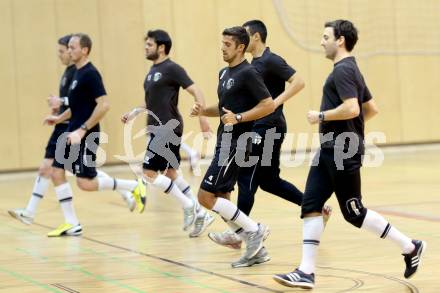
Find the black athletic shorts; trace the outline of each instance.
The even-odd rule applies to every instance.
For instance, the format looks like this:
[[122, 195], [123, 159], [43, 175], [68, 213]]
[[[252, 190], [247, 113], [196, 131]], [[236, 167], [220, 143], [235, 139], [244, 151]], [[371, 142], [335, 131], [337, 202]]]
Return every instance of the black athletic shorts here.
[[316, 155], [314, 159], [308, 175], [307, 181], [301, 208], [301, 217], [308, 213], [317, 212], [321, 212], [324, 205], [334, 191], [341, 209], [345, 211], [344, 206], [349, 199], [357, 198], [360, 202], [362, 198], [361, 191], [361, 184], [360, 169], [362, 162], [362, 156], [358, 153], [352, 158], [344, 160], [344, 170], [338, 170], [334, 158], [334, 149], [321, 149]]
[[67, 145], [67, 135], [62, 135], [60, 140], [57, 145], [53, 167], [54, 167], [70, 171], [78, 177], [87, 178], [94, 178], [97, 176], [96, 165], [96, 155], [99, 144], [99, 132], [90, 133], [91, 136], [86, 136], [81, 142], [81, 144], [75, 145]]
[[219, 144], [216, 147], [214, 157], [201, 183], [201, 189], [215, 194], [220, 193], [228, 193], [233, 191], [238, 178], [240, 167], [237, 162], [243, 161], [247, 161], [252, 149], [252, 139], [248, 139], [246, 143], [243, 147], [237, 147], [237, 142], [232, 142], [230, 149], [222, 150]]
[[54, 159], [55, 157], [56, 143], [61, 134], [65, 133], [68, 127], [68, 123], [63, 123], [55, 126], [53, 131], [49, 139], [46, 147], [45, 152], [44, 158], [47, 159]]
[[180, 148], [181, 136], [179, 136], [179, 143], [176, 145], [170, 142], [166, 142], [161, 135], [160, 137], [150, 133], [150, 138], [144, 159], [143, 166], [143, 170], [163, 171], [169, 168], [175, 169], [175, 170], [179, 169], [181, 159], [180, 154]]

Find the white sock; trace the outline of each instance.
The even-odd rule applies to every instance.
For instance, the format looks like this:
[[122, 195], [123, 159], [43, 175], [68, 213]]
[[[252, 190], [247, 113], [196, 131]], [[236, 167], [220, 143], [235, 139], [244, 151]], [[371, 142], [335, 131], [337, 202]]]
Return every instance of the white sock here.
[[186, 197], [194, 201], [196, 204], [197, 215], [199, 216], [203, 216], [205, 214], [204, 210], [199, 203], [197, 199], [192, 192], [190, 185], [186, 182], [182, 176], [178, 176], [173, 182], [181, 191]]
[[183, 194], [176, 184], [173, 183], [171, 179], [163, 175], [158, 175], [155, 180], [154, 179], [153, 185], [164, 191], [164, 192], [173, 196], [181, 204], [182, 208], [188, 208], [192, 206], [193, 206], [194, 202]]
[[235, 223], [226, 219], [222, 217], [222, 218], [226, 223], [229, 227], [232, 232], [236, 233], [236, 231], [240, 229], [242, 230], [242, 228]]
[[238, 226], [242, 228], [247, 232], [254, 232], [258, 230], [258, 224], [251, 219], [242, 212], [230, 201], [224, 198], [218, 197], [214, 205], [212, 210], [216, 212], [229, 221], [233, 222]]
[[[127, 191], [129, 190], [121, 190], [117, 189], [116, 191], [121, 195], [124, 200], [127, 200], [133, 197], [132, 193], [130, 192], [133, 190]], [[97, 170], [98, 184], [99, 182], [99, 178], [113, 178], [102, 170]], [[101, 190], [99, 187], [97, 188], [100, 190]], [[103, 185], [106, 183], [102, 183]]]
[[181, 143], [181, 149], [189, 155], [187, 156], [193, 156], [197, 155], [197, 152], [190, 147], [190, 146], [185, 143]]
[[236, 234], [242, 241], [246, 241], [246, 234], [244, 233], [244, 229], [240, 227], [235, 223], [230, 221], [225, 221], [230, 228], [230, 230]]
[[35, 181], [31, 197], [29, 200], [26, 210], [29, 214], [29, 216], [34, 216], [38, 205], [40, 201], [44, 196], [47, 191], [50, 181], [50, 179], [40, 176], [38, 176]]
[[101, 170], [97, 169], [96, 172], [97, 170], [97, 177], [105, 177], [110, 178], [111, 176], [107, 174], [107, 173]]
[[65, 222], [71, 224], [75, 226], [75, 225], [79, 224], [79, 220], [77, 219], [73, 205], [73, 195], [72, 190], [70, 184], [67, 182], [65, 183], [55, 187], [55, 191], [63, 212], [65, 220]]
[[414, 245], [410, 239], [388, 223], [381, 215], [376, 212], [372, 210], [368, 209], [367, 213], [361, 228], [368, 230], [384, 239], [386, 238], [389, 239], [400, 247], [403, 253], [411, 253], [414, 249]]
[[137, 185], [137, 181], [133, 180], [129, 180], [119, 179], [108, 177], [99, 177], [97, 178], [98, 182], [98, 190], [117, 190], [118, 192], [129, 191], [133, 191]]
[[323, 216], [318, 216], [316, 217], [310, 217], [304, 218], [303, 229], [303, 249], [302, 260], [298, 270], [300, 270], [307, 274], [314, 273], [315, 269], [317, 253], [320, 241], [321, 236], [324, 230]]

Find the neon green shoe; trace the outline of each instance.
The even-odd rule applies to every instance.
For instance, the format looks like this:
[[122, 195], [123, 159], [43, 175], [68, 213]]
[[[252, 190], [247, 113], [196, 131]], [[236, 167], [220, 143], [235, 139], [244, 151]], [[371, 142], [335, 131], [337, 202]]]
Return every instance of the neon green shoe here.
[[61, 224], [59, 227], [52, 231], [47, 234], [48, 237], [52, 237], [69, 236], [78, 236], [82, 234], [82, 228], [80, 224], [73, 226], [74, 225], [67, 223], [63, 223], [65, 224]]
[[137, 208], [139, 213], [141, 213], [143, 212], [145, 208], [146, 198], [146, 187], [141, 178], [138, 179], [138, 184], [134, 190], [132, 192], [134, 199], [135, 199]]

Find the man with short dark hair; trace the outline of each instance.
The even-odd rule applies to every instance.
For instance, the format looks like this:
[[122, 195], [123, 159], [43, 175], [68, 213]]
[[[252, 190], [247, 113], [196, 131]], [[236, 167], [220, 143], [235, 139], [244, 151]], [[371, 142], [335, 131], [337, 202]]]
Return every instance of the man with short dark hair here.
[[[40, 201], [44, 196], [49, 186], [52, 170], [52, 166], [55, 156], [56, 143], [61, 134], [63, 134], [67, 129], [69, 121], [67, 120], [62, 123], [56, 125], [50, 137], [45, 150], [44, 159], [39, 168], [37, 177], [35, 181], [31, 196], [27, 206], [25, 209], [16, 209], [8, 211], [10, 215], [24, 223], [29, 225], [33, 223], [37, 208]], [[70, 56], [68, 52], [68, 44], [72, 35], [69, 34], [62, 37], [58, 40], [58, 56], [61, 62], [66, 68], [62, 76], [59, 88], [59, 97], [66, 97], [75, 71], [76, 70], [74, 64], [72, 64]], [[61, 114], [69, 108], [64, 105], [58, 105], [57, 109], [53, 110], [53, 114]]]
[[[146, 35], [145, 42], [146, 58], [152, 61], [153, 65], [147, 75], [144, 82], [145, 96], [145, 104], [123, 115], [121, 121], [125, 123], [133, 119], [141, 112], [148, 111], [147, 130], [150, 136], [150, 140], [148, 145], [143, 164], [143, 171], [144, 177], [149, 183], [175, 198], [183, 209], [184, 215], [183, 231], [187, 230], [194, 224], [193, 230], [189, 233], [189, 237], [198, 237], [215, 220], [198, 202], [191, 190], [190, 186], [178, 172], [180, 165], [180, 156], [179, 152], [183, 133], [183, 120], [178, 107], [179, 91], [181, 87], [192, 95], [197, 103], [204, 104], [204, 97], [202, 92], [194, 83], [182, 67], [170, 59], [169, 55], [172, 45], [172, 41], [168, 33], [162, 30], [149, 30]], [[209, 132], [210, 128], [206, 117], [200, 117], [200, 125], [202, 132]]]
[[334, 67], [324, 85], [320, 111], [308, 111], [307, 118], [310, 124], [319, 124], [319, 129], [321, 140], [321, 147], [315, 158], [309, 173], [303, 198], [301, 216], [304, 220], [303, 231], [303, 254], [300, 266], [292, 272], [285, 274], [278, 274], [273, 276], [274, 280], [286, 286], [310, 289], [314, 288], [315, 282], [315, 266], [318, 247], [324, 228], [323, 218], [321, 212], [324, 204], [334, 192], [345, 220], [356, 227], [370, 231], [383, 239], [389, 239], [401, 248], [406, 266], [404, 277], [409, 279], [417, 270], [421, 256], [427, 244], [423, 241], [410, 239], [388, 223], [382, 216], [370, 209], [365, 208], [362, 203], [360, 170], [364, 153], [364, 121], [371, 119], [378, 112], [376, 105], [351, 52], [358, 39], [357, 30], [349, 20], [337, 20], [326, 23], [321, 43], [324, 48], [326, 57], [333, 61]]
[[69, 170], [76, 175], [77, 183], [79, 188], [86, 191], [115, 190], [122, 192], [131, 192], [135, 195], [145, 193], [145, 187], [140, 181], [117, 179], [105, 176], [97, 176], [96, 163], [96, 153], [99, 147], [100, 122], [109, 109], [109, 104], [106, 98], [106, 92], [100, 74], [88, 58], [92, 44], [89, 35], [80, 33], [72, 36], [68, 45], [71, 62], [77, 67], [68, 91], [69, 103], [69, 108], [60, 115], [47, 117], [45, 121], [48, 125], [58, 124], [70, 119], [68, 128], [65, 135], [60, 136], [57, 143], [55, 157], [53, 164], [52, 180], [55, 186], [55, 191], [65, 217], [65, 222], [56, 229], [48, 233], [48, 237], [71, 236], [82, 235], [82, 229], [73, 207], [73, 195], [72, 190], [65, 176], [65, 170]]
[[219, 101], [216, 105], [206, 108], [199, 104], [194, 105], [191, 115], [202, 115], [212, 117], [221, 117], [217, 133], [217, 142], [214, 157], [202, 181], [198, 196], [200, 203], [205, 207], [219, 214], [233, 231], [243, 229], [246, 236], [246, 251], [242, 257], [250, 259], [259, 254], [258, 258], [265, 258], [266, 252], [262, 249], [263, 243], [270, 231], [265, 225], [255, 222], [242, 212], [229, 200], [238, 176], [240, 165], [246, 164], [246, 159], [248, 155], [249, 139], [252, 135], [251, 131], [254, 121], [268, 115], [274, 111], [274, 103], [258, 72], [245, 60], [244, 55], [249, 42], [249, 35], [243, 27], [233, 27], [223, 30], [222, 46], [223, 59], [229, 66], [221, 70], [219, 74], [219, 84], [217, 90]]
[[[251, 20], [243, 24], [249, 35], [250, 41], [247, 51], [252, 54], [253, 58], [251, 63], [261, 76], [274, 101], [276, 110], [271, 114], [254, 122], [253, 131], [257, 134], [253, 142], [251, 155], [259, 158], [258, 163], [251, 167], [240, 169], [238, 180], [238, 194], [237, 207], [248, 216], [253, 208], [255, 194], [258, 188], [301, 206], [303, 194], [292, 184], [280, 178], [280, 162], [281, 148], [287, 129], [286, 120], [283, 113], [283, 104], [304, 88], [304, 82], [292, 67], [287, 64], [283, 58], [271, 52], [270, 48], [266, 46], [267, 28], [261, 20]], [[207, 235], [217, 244], [240, 250], [243, 236], [243, 230], [232, 231], [228, 229], [221, 233], [212, 232]], [[234, 267], [243, 267], [261, 263], [270, 260], [269, 256], [265, 253], [263, 257], [248, 259], [243, 258], [231, 265]], [[285, 82], [289, 83], [286, 89]]]

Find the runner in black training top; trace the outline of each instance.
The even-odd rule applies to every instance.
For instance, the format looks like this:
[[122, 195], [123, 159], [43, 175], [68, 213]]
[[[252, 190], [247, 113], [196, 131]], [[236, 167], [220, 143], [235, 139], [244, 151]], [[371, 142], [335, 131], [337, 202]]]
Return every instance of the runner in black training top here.
[[[249, 37], [244, 27], [233, 27], [223, 31], [222, 49], [224, 61], [228, 62], [228, 67], [221, 70], [219, 74], [218, 96], [219, 100], [218, 104], [207, 108], [197, 104], [193, 106], [192, 114], [216, 117], [220, 115], [221, 119], [217, 134], [217, 142], [214, 157], [202, 181], [198, 196], [200, 203], [207, 208], [212, 210], [221, 215], [233, 231], [243, 229], [248, 235], [247, 240], [246, 251], [239, 262], [244, 258], [249, 259], [259, 254], [264, 258], [263, 242], [270, 232], [264, 224], [259, 225], [236, 207], [230, 200], [230, 194], [236, 182], [240, 166], [245, 164], [246, 150], [246, 142], [252, 129], [254, 121], [274, 112], [274, 103], [261, 78], [254, 67], [245, 60], [244, 54], [249, 43]], [[232, 267], [236, 267], [234, 262]]]
[[421, 255], [426, 246], [425, 242], [418, 240], [412, 240], [400, 232], [376, 212], [363, 206], [362, 200], [360, 171], [364, 146], [364, 121], [373, 117], [377, 112], [377, 108], [368, 89], [351, 52], [357, 41], [357, 30], [351, 22], [346, 20], [338, 20], [326, 23], [321, 43], [325, 50], [326, 56], [334, 62], [334, 69], [325, 82], [320, 111], [309, 111], [307, 117], [310, 124], [320, 123], [321, 148], [315, 157], [307, 179], [302, 206], [301, 216], [304, 220], [303, 231], [303, 255], [300, 266], [292, 272], [285, 274], [278, 274], [273, 276], [274, 280], [286, 286], [312, 289], [315, 285], [315, 271], [317, 251], [324, 228], [323, 218], [320, 213], [324, 204], [334, 192], [345, 220], [354, 226], [371, 232], [381, 238], [389, 239], [401, 248], [406, 266], [404, 274], [405, 279], [411, 277], [417, 270]]
[[[122, 196], [124, 200], [134, 202], [133, 194], [141, 193], [141, 187], [146, 188], [134, 180], [127, 180], [112, 178], [100, 170], [100, 177], [96, 169], [96, 155], [99, 145], [100, 128], [99, 123], [109, 109], [109, 104], [106, 97], [106, 93], [101, 76], [88, 58], [92, 45], [92, 41], [88, 35], [80, 33], [72, 36], [68, 45], [72, 63], [75, 63], [76, 71], [68, 91], [69, 109], [59, 115], [47, 117], [46, 122], [50, 124], [59, 124], [70, 118], [69, 126], [66, 133], [62, 135], [57, 143], [53, 165], [52, 180], [55, 186], [55, 191], [64, 214], [65, 222], [56, 229], [48, 233], [48, 237], [57, 237], [66, 235], [75, 236], [82, 234], [82, 229], [73, 207], [73, 193], [69, 183], [66, 179], [65, 169], [75, 174], [78, 187], [85, 191], [117, 190]], [[133, 205], [128, 204], [131, 211]]]
[[[273, 113], [254, 122], [252, 130], [257, 134], [253, 140], [251, 156], [259, 157], [258, 163], [248, 168], [241, 168], [238, 177], [238, 196], [237, 205], [240, 210], [249, 215], [253, 207], [255, 194], [258, 188], [278, 196], [297, 205], [301, 205], [303, 194], [292, 184], [280, 178], [280, 162], [281, 148], [287, 129], [286, 121], [283, 111], [283, 103], [296, 94], [304, 87], [304, 83], [293, 68], [287, 64], [285, 60], [272, 52], [266, 45], [267, 31], [265, 24], [259, 20], [252, 20], [243, 24], [249, 34], [250, 42], [247, 51], [253, 55], [252, 64], [262, 77], [277, 107]], [[242, 239], [246, 237], [241, 228], [234, 232], [229, 229], [223, 232], [212, 232], [208, 234], [211, 240], [218, 244], [235, 249], [241, 249]], [[234, 263], [235, 267], [244, 267], [262, 263], [269, 260], [268, 253], [264, 251], [253, 258]], [[286, 81], [290, 84], [285, 89]]]
[[[55, 157], [56, 144], [58, 139], [67, 129], [69, 121], [68, 120], [55, 126], [52, 133], [47, 143], [45, 150], [44, 159], [39, 168], [38, 173], [28, 204], [26, 208], [13, 209], [8, 211], [11, 216], [26, 224], [31, 224], [34, 219], [39, 202], [44, 196], [49, 186], [53, 161]], [[63, 97], [67, 96], [68, 90], [74, 74], [76, 70], [75, 65], [72, 64], [70, 56], [68, 52], [68, 43], [72, 35], [67, 35], [62, 37], [58, 41], [58, 56], [61, 62], [66, 68], [62, 76], [59, 87], [59, 97]], [[51, 104], [52, 97], [49, 97], [48, 100], [51, 107], [52, 113], [60, 115], [69, 108], [66, 105], [59, 103], [55, 106]]]
[[[147, 110], [147, 129], [150, 137], [143, 164], [143, 172], [145, 179], [158, 188], [174, 197], [179, 203], [183, 210], [184, 218], [183, 230], [188, 230], [194, 222], [194, 229], [189, 233], [189, 237], [198, 237], [215, 219], [201, 207], [192, 192], [190, 186], [177, 171], [180, 167], [180, 149], [183, 132], [183, 120], [178, 108], [180, 87], [184, 89], [194, 97], [195, 101], [204, 104], [204, 98], [202, 93], [181, 66], [169, 59], [172, 42], [168, 33], [162, 30], [152, 30], [147, 32], [145, 40], [146, 58], [152, 61], [153, 65], [147, 74], [144, 82], [145, 98], [145, 105], [136, 108], [122, 117], [122, 122], [126, 123], [141, 112]], [[202, 116], [199, 120], [202, 132], [209, 132], [210, 128], [206, 118]]]

